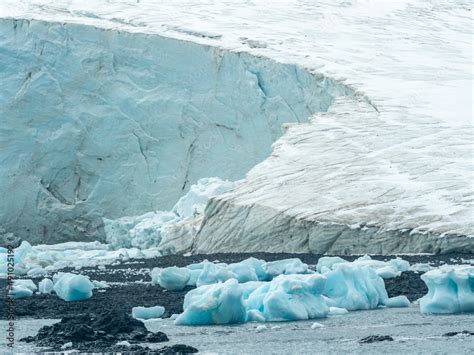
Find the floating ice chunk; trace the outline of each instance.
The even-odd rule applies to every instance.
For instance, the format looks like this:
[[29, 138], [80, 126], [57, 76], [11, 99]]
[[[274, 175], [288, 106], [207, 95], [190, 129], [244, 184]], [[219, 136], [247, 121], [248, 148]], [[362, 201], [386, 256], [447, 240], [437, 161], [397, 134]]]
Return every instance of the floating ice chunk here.
[[255, 330], [256, 332], [260, 332], [264, 331], [268, 329], [266, 325], [260, 325], [256, 327]]
[[249, 266], [253, 268], [257, 277], [259, 281], [268, 281], [272, 279], [272, 276], [267, 274], [267, 273], [264, 268], [264, 265], [267, 264], [264, 260], [253, 258], [255, 257], [250, 257], [240, 262], [239, 264], [241, 264]]
[[164, 314], [165, 310], [165, 308], [161, 306], [156, 306], [154, 307], [133, 307], [132, 310], [132, 314], [133, 318], [146, 320], [159, 318]]
[[118, 346], [122, 346], [131, 347], [131, 344], [127, 341], [120, 341], [115, 344]]
[[226, 282], [203, 286], [197, 288], [187, 293], [185, 297], [183, 307], [184, 311], [178, 317], [174, 322], [178, 325], [196, 325], [242, 323], [246, 321], [246, 311], [242, 295], [242, 291], [236, 279], [229, 279]]
[[385, 301], [385, 305], [386, 307], [395, 308], [409, 307], [410, 306], [410, 302], [406, 296], [401, 295], [401, 296], [392, 297]]
[[186, 267], [192, 270], [202, 270], [206, 264], [210, 263], [206, 258], [205, 260], [199, 263], [196, 263], [190, 264]]
[[53, 288], [56, 294], [62, 299], [66, 301], [79, 301], [87, 299], [91, 297], [94, 286], [90, 280], [86, 276], [69, 273], [60, 273], [59, 277], [57, 278]]
[[53, 290], [54, 285], [51, 279], [47, 278], [45, 278], [41, 281], [40, 281], [38, 286], [39, 288], [39, 292], [43, 294], [50, 294]]
[[266, 321], [284, 321], [301, 320], [326, 317], [329, 311], [329, 309], [322, 294], [324, 287], [326, 278], [318, 274], [313, 274], [309, 275], [281, 275], [277, 277], [270, 282], [265, 283], [249, 295], [247, 305], [248, 311], [252, 310], [260, 312]]
[[196, 282], [196, 286], [199, 287], [203, 285], [208, 285], [226, 281], [230, 279], [237, 279], [237, 275], [227, 269], [227, 267], [220, 265], [211, 263], [207, 263], [204, 267]]
[[279, 260], [271, 262], [268, 262], [263, 265], [263, 269], [265, 273], [273, 277], [284, 274], [286, 275], [293, 274], [305, 274], [308, 270], [308, 265], [304, 263], [298, 258], [293, 258], [291, 259], [287, 259]]
[[399, 257], [397, 257], [397, 258], [389, 260], [387, 263], [391, 265], [398, 270], [398, 271], [403, 272], [410, 270], [410, 264], [408, 261], [404, 260]]
[[348, 310], [344, 308], [334, 307], [329, 307], [329, 311], [328, 315], [334, 316], [337, 315], [343, 315], [348, 313]]
[[46, 275], [47, 275], [47, 271], [42, 267], [40, 266], [29, 269], [27, 272], [27, 276], [30, 277], [34, 278], [37, 277], [42, 277]]
[[328, 297], [333, 301], [335, 306], [349, 310], [356, 310], [373, 309], [387, 301], [388, 297], [383, 280], [377, 275], [375, 271], [367, 267], [357, 267], [350, 264], [341, 263], [336, 265], [334, 270], [325, 274], [327, 278], [324, 290], [324, 295]]
[[28, 288], [23, 285], [14, 285], [10, 291], [9, 294], [10, 294], [12, 298], [18, 299], [25, 298], [32, 296], [33, 292], [32, 290]]
[[17, 279], [19, 280], [14, 280], [14, 281], [13, 285], [16, 286], [25, 288], [29, 289], [33, 292], [37, 291], [37, 287], [33, 281], [28, 279]]
[[93, 280], [92, 282], [93, 284], [95, 289], [100, 289], [109, 288], [109, 285], [104, 281], [99, 281]]
[[420, 299], [420, 311], [423, 313], [446, 314], [451, 313], [474, 312], [474, 266], [460, 266], [456, 267], [446, 267], [428, 271], [420, 277], [426, 284], [428, 288], [428, 293]]
[[250, 264], [244, 263], [245, 262], [241, 262], [239, 263], [229, 264], [227, 268], [228, 268], [228, 270], [235, 274], [236, 277], [239, 282], [240, 283], [244, 283], [250, 281], [258, 281], [259, 279], [256, 272], [254, 267]]
[[311, 325], [311, 329], [323, 328], [324, 326], [323, 324], [316, 322], [315, 322]]
[[383, 279], [387, 279], [394, 278], [400, 276], [400, 271], [396, 270], [391, 266], [384, 266], [386, 267], [382, 267], [375, 270], [378, 276], [382, 277]]
[[174, 320], [178, 318], [179, 316], [179, 314], [173, 314], [170, 316], [170, 320]]
[[64, 344], [61, 346], [62, 351], [63, 350], [68, 349], [73, 347], [73, 343], [72, 342], [69, 342]]
[[348, 263], [348, 261], [342, 258], [336, 256], [334, 257], [321, 257], [318, 261], [317, 265], [316, 266], [316, 271], [322, 274], [323, 268], [327, 268], [327, 270], [332, 270], [333, 266], [334, 265], [340, 263]]
[[182, 268], [174, 266], [162, 269], [158, 269], [156, 268], [152, 270], [152, 283], [158, 283], [162, 287], [168, 290], [175, 291], [179, 291], [183, 290], [186, 286], [191, 276], [191, 271], [187, 268]]
[[416, 272], [420, 272], [424, 273], [429, 271], [433, 269], [433, 268], [434, 267], [427, 263], [419, 263], [411, 265], [410, 270]]
[[201, 269], [191, 269], [190, 272], [190, 277], [187, 283], [188, 286], [196, 286], [197, 279], [198, 279], [202, 271]]

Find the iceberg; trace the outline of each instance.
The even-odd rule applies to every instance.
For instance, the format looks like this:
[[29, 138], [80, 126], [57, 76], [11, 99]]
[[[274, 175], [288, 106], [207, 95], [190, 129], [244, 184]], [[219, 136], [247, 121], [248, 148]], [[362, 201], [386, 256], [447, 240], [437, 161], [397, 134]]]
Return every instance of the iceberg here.
[[326, 281], [323, 294], [331, 300], [331, 306], [342, 308], [352, 311], [355, 310], [361, 310], [374, 309], [381, 305], [385, 304], [388, 298], [383, 279], [378, 276], [375, 271], [367, 267], [358, 267], [350, 264], [341, 263], [336, 265], [336, 269], [325, 274], [327, 281]]
[[44, 278], [44, 279], [40, 281], [38, 286], [40, 294], [49, 294], [53, 291], [54, 287], [53, 281], [52, 280], [48, 278]]
[[9, 294], [12, 298], [18, 299], [27, 298], [33, 295], [33, 291], [30, 289], [22, 285], [15, 285], [10, 289]]
[[308, 266], [299, 259], [297, 258], [293, 258], [291, 259], [287, 259], [279, 260], [271, 262], [268, 262], [263, 265], [263, 269], [267, 275], [269, 275], [273, 277], [278, 275], [287, 274], [285, 275], [292, 274], [305, 274], [308, 270]]
[[133, 318], [137, 319], [141, 319], [145, 320], [154, 319], [160, 318], [164, 313], [165, 312], [165, 308], [161, 306], [156, 306], [152, 307], [133, 307], [132, 310], [132, 314]]
[[[377, 274], [384, 279], [393, 278], [399, 276], [403, 272], [410, 270], [410, 266], [409, 262], [398, 257], [388, 261], [374, 260], [369, 255], [363, 255], [349, 264], [356, 267], [369, 267], [374, 270]], [[340, 257], [321, 257], [318, 261], [316, 268], [317, 272], [325, 273], [335, 269], [341, 264], [349, 262]]]
[[324, 289], [326, 279], [323, 275], [314, 274], [310, 275], [281, 275], [257, 288], [249, 296], [247, 302], [247, 308], [249, 312], [254, 312], [253, 318], [255, 318], [255, 313], [260, 314], [263, 321], [285, 321], [302, 320], [326, 317], [329, 311], [329, 308], [322, 294]]
[[242, 295], [242, 291], [236, 279], [230, 279], [222, 283], [202, 286], [188, 292], [185, 297], [183, 307], [183, 312], [176, 319], [174, 323], [178, 325], [199, 325], [244, 323], [246, 320], [246, 310]]
[[94, 287], [93, 283], [86, 276], [69, 273], [57, 273], [53, 278], [54, 285], [53, 289], [57, 296], [67, 302], [74, 301], [80, 301], [88, 299], [92, 296], [92, 291]]
[[470, 312], [474, 312], [474, 266], [446, 266], [426, 272], [425, 274], [421, 275], [421, 279], [424, 281], [428, 288], [428, 293], [419, 300], [420, 309], [421, 313], [444, 314]]
[[186, 287], [191, 276], [191, 272], [188, 268], [171, 267], [162, 269], [160, 268], [154, 268], [151, 272], [152, 280], [152, 284], [158, 284], [162, 287], [168, 290], [175, 291], [181, 291]]

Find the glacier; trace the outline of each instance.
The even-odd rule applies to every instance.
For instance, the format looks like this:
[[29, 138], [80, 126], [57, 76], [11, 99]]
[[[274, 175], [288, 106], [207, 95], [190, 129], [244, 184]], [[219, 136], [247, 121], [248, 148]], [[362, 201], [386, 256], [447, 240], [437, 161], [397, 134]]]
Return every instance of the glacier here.
[[[7, 197], [0, 206], [0, 239], [11, 233], [34, 244], [70, 241], [106, 241], [103, 218], [110, 220], [168, 210], [201, 178], [213, 176], [229, 180], [245, 179], [238, 187], [210, 199], [191, 244], [178, 235], [168, 250], [211, 253], [229, 251], [309, 252], [339, 254], [366, 254], [474, 252], [472, 120], [471, 30], [468, 1], [402, 0], [387, 1], [353, 0], [278, 2], [269, 6], [265, 1], [212, 3], [183, 0], [178, 3], [115, 0], [108, 3], [58, 0], [53, 5], [47, 0], [4, 0], [0, 6], [0, 81], [5, 89], [0, 92], [0, 194]], [[153, 231], [145, 225], [136, 239], [145, 241]]]
[[213, 176], [234, 180], [242, 178], [249, 169], [269, 155], [272, 142], [282, 134], [282, 123], [305, 121], [314, 112], [326, 110], [336, 96], [350, 93], [349, 89], [333, 80], [311, 74], [295, 65], [278, 63], [272, 60], [155, 35], [115, 31], [72, 23], [49, 22], [36, 20], [0, 18], [0, 78], [3, 88], [0, 94], [0, 160], [2, 164], [0, 179], [0, 195], [12, 197], [0, 205], [0, 226], [20, 239], [50, 244], [72, 240], [88, 241], [105, 240], [102, 218], [112, 219], [159, 210], [169, 210], [198, 178]]

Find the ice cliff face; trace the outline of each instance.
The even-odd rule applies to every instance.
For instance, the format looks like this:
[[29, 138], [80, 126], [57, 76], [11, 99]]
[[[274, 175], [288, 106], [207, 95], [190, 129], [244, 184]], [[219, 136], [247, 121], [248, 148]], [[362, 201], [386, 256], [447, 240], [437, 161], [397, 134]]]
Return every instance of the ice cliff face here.
[[[203, 222], [193, 243], [192, 251], [304, 251], [342, 253], [369, 253], [474, 251], [473, 123], [472, 106], [472, 32], [471, 3], [466, 0], [336, 0], [264, 1], [198, 2], [191, 0], [175, 2], [122, 0], [97, 1], [55, 0], [4, 0], [0, 5], [0, 77], [3, 89], [0, 93], [0, 194], [7, 196], [0, 208], [0, 226], [26, 239], [46, 241], [103, 239], [101, 216], [112, 219], [171, 207], [199, 177], [241, 178], [250, 169], [245, 181], [235, 190], [210, 200]], [[270, 150], [270, 144], [280, 136], [282, 122], [306, 122], [311, 115], [310, 124], [292, 125]]]
[[72, 240], [104, 240], [102, 217], [113, 218], [169, 208], [201, 177], [214, 176], [234, 180], [242, 178], [249, 169], [269, 155], [272, 142], [280, 136], [282, 123], [306, 121], [313, 112], [325, 111], [337, 96], [351, 94], [351, 89], [320, 76], [314, 76], [294, 65], [280, 64], [270, 60], [159, 36], [100, 29], [92, 26], [27, 20], [0, 19], [0, 80], [2, 87], [0, 94], [0, 195], [4, 196], [0, 209], [0, 224], [5, 232], [12, 232], [18, 237], [34, 242], [48, 243]]

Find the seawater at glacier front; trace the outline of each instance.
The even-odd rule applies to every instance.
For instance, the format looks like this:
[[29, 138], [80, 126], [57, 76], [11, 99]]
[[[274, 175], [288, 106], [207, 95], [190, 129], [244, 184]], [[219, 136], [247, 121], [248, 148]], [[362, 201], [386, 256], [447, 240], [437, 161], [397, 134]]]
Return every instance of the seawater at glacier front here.
[[282, 135], [281, 123], [306, 121], [312, 113], [327, 110], [336, 97], [355, 94], [350, 88], [320, 75], [315, 75], [295, 65], [278, 63], [268, 59], [151, 34], [111, 30], [80, 24], [0, 18], [0, 162], [0, 195], [4, 197], [0, 207], [0, 234], [13, 233], [19, 238], [36, 243], [53, 243], [74, 240], [104, 240], [103, 217], [113, 218], [169, 208], [201, 177], [214, 176], [234, 180], [242, 178], [247, 171], [270, 154], [272, 142]]

